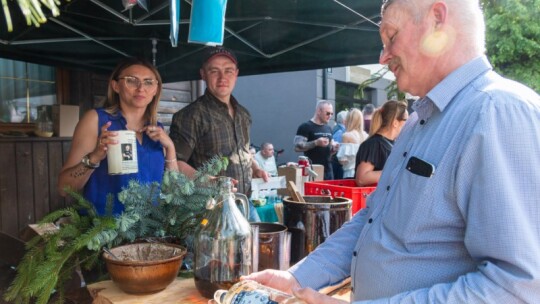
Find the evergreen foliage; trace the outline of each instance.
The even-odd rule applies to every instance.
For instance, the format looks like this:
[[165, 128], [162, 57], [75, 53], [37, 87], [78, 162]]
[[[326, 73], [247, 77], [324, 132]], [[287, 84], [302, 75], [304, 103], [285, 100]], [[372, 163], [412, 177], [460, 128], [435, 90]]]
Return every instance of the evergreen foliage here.
[[134, 180], [118, 194], [120, 202], [124, 204], [124, 212], [116, 217], [112, 215], [112, 195], [108, 200], [107, 215], [98, 215], [93, 205], [78, 193], [67, 190], [76, 200], [74, 206], [52, 212], [43, 218], [39, 224], [54, 223], [61, 219], [68, 218], [67, 222], [60, 225], [56, 232], [34, 237], [27, 245], [27, 251], [17, 268], [17, 274], [12, 284], [4, 296], [5, 300], [17, 303], [29, 303], [33, 301], [39, 304], [48, 303], [50, 297], [55, 291], [59, 295], [58, 302], [63, 303], [64, 285], [78, 266], [90, 270], [98, 263], [102, 247], [113, 247], [140, 239], [150, 239], [168, 237], [179, 239], [189, 250], [194, 233], [206, 210], [206, 204], [209, 199], [218, 195], [218, 185], [210, 176], [216, 176], [228, 166], [228, 158], [217, 156], [206, 163], [195, 175], [193, 180], [178, 172], [166, 170], [161, 186], [157, 183], [142, 184]]

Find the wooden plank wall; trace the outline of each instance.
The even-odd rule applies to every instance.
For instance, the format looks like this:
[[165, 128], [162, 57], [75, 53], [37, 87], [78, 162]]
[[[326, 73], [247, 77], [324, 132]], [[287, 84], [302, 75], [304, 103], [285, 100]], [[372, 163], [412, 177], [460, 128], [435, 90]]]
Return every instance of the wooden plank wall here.
[[194, 84], [191, 82], [178, 82], [172, 83], [164, 84], [158, 110], [158, 121], [162, 122], [165, 126], [165, 130], [168, 132], [170, 125], [172, 121], [172, 116], [178, 111], [183, 108], [194, 100], [195, 100], [197, 96], [192, 96], [195, 94], [191, 93], [196, 91], [191, 88]]
[[66, 206], [68, 200], [59, 195], [57, 189], [58, 175], [69, 150], [71, 142], [71, 138], [52, 138], [48, 139], [27, 137], [29, 138], [16, 138], [12, 139], [0, 138], [0, 231], [15, 237], [19, 237], [19, 233], [28, 225], [36, 222], [49, 212]]

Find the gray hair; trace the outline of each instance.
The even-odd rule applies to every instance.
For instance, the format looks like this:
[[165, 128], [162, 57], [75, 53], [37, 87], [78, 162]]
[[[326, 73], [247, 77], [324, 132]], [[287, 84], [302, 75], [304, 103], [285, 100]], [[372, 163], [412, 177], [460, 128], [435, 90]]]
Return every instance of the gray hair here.
[[[467, 0], [443, 0], [449, 9], [451, 15], [455, 18], [456, 24], [456, 32], [460, 34], [460, 44], [467, 48], [469, 52], [480, 54], [485, 53], [485, 25], [484, 18], [479, 1]], [[390, 5], [396, 4], [400, 4], [410, 12], [416, 22], [420, 22], [431, 5], [438, 0], [384, 0], [381, 9], [381, 18], [384, 14]]]
[[375, 108], [374, 105], [370, 103], [370, 104], [365, 105], [362, 111], [362, 114], [365, 115], [370, 115], [374, 112]]
[[269, 146], [273, 144], [269, 142], [265, 142], [261, 144], [260, 149], [263, 150], [267, 148]]
[[336, 116], [336, 122], [341, 124], [345, 121], [348, 114], [348, 111], [344, 110], [342, 111], [340, 111]]
[[333, 106], [333, 105], [330, 101], [326, 100], [320, 100], [317, 102], [316, 109], [317, 110], [318, 110], [322, 108], [324, 107], [322, 106], [329, 105]]

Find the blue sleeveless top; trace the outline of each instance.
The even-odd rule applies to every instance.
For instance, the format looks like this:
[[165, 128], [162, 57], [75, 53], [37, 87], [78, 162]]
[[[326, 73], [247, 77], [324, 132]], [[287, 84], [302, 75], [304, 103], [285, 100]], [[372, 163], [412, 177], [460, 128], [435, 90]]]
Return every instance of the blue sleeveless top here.
[[[142, 144], [137, 140], [138, 173], [119, 175], [109, 175], [107, 158], [103, 159], [98, 167], [90, 177], [84, 188], [84, 197], [95, 206], [96, 210], [101, 215], [105, 214], [106, 210], [107, 195], [110, 193], [114, 195], [114, 199], [113, 214], [118, 215], [123, 211], [124, 207], [118, 200], [118, 194], [124, 186], [126, 188], [130, 180], [136, 180], [142, 183], [158, 182], [161, 183], [164, 171], [164, 155], [163, 148], [160, 142], [156, 142], [152, 140], [143, 132]], [[103, 108], [96, 109], [99, 118], [98, 127], [98, 135], [101, 135], [101, 127], [110, 120], [113, 124], [107, 129], [111, 131], [126, 130], [127, 122], [120, 112], [114, 115], [107, 113]], [[158, 123], [158, 126], [162, 127], [162, 123]]]

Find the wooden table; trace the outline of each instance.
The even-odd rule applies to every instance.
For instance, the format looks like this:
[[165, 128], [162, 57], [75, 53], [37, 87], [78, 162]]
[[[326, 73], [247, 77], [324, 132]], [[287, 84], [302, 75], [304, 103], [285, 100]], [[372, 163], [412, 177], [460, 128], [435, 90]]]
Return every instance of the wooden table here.
[[207, 304], [208, 300], [200, 295], [196, 289], [193, 278], [178, 278], [166, 288], [160, 292], [148, 295], [135, 295], [127, 294], [119, 289], [113, 282], [109, 280], [95, 283], [90, 285], [87, 287], [93, 299], [94, 299], [93, 304], [144, 304], [148, 303], [163, 304]]
[[[178, 278], [164, 290], [155, 294], [145, 295], [133, 295], [127, 294], [122, 291], [110, 280], [96, 283], [87, 286], [88, 290], [93, 298], [93, 304], [208, 304], [209, 300], [201, 296], [196, 289], [193, 278]], [[337, 286], [325, 288], [320, 292], [332, 294], [333, 297], [348, 301], [350, 297], [350, 289], [347, 287], [350, 279]]]

